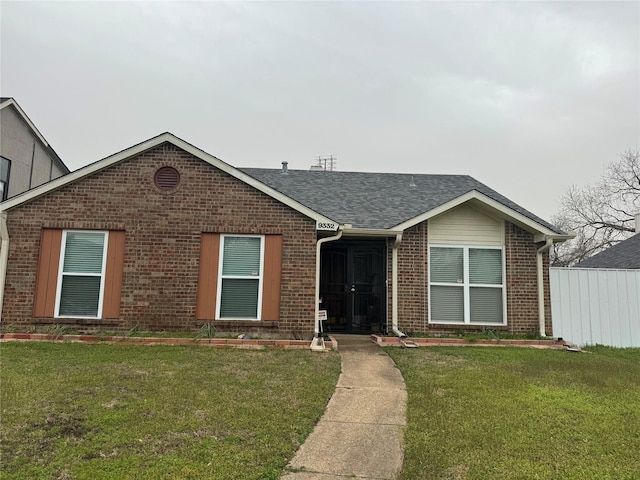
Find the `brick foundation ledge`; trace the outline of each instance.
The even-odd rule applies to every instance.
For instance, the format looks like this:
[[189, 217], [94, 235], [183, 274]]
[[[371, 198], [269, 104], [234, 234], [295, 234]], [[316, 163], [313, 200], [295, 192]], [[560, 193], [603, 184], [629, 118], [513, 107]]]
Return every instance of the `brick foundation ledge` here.
[[534, 348], [547, 349], [556, 349], [563, 350], [572, 346], [570, 343], [563, 340], [545, 340], [511, 339], [486, 339], [470, 340], [459, 338], [433, 337], [435, 338], [407, 337], [404, 338], [383, 336], [372, 334], [371, 339], [377, 344], [382, 347], [389, 346], [404, 347], [402, 340], [410, 342], [419, 347], [444, 346], [470, 346], [493, 347], [503, 347], [510, 346]]
[[310, 349], [310, 341], [300, 340], [252, 339], [210, 338], [180, 338], [146, 337], [107, 336], [87, 335], [66, 335], [44, 334], [12, 333], [0, 334], [0, 342], [13, 341], [35, 341], [68, 342], [93, 344], [100, 343], [135, 345], [202, 345], [220, 348], [228, 347], [250, 349], [278, 348], [283, 349]]

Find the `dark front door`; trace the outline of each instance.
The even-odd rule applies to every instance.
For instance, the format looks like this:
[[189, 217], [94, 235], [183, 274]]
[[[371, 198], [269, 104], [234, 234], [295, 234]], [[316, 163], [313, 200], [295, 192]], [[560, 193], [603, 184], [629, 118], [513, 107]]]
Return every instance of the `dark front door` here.
[[382, 331], [386, 316], [386, 245], [384, 241], [339, 241], [327, 243], [322, 247], [321, 262], [320, 296], [322, 300], [319, 308], [327, 311], [327, 320], [323, 322], [324, 330], [330, 332], [373, 333]]

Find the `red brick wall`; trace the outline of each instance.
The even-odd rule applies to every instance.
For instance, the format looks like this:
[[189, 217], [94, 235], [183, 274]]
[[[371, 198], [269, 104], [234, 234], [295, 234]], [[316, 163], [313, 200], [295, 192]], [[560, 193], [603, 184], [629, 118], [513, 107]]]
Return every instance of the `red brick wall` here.
[[[424, 332], [428, 331], [427, 320], [428, 316], [427, 277], [428, 250], [427, 245], [427, 222], [420, 224], [410, 228], [403, 233], [402, 241], [398, 250], [398, 321], [400, 330], [406, 330], [406, 332]], [[389, 244], [389, 265], [388, 265], [390, 292], [392, 284], [392, 240]], [[391, 324], [392, 307], [391, 298], [388, 299], [389, 324]]]
[[[507, 222], [505, 233], [505, 249], [507, 284], [507, 312], [509, 324], [509, 331], [513, 333], [530, 333], [537, 334], [539, 330], [538, 319], [537, 252], [538, 246], [533, 240], [533, 235], [514, 225]], [[549, 259], [548, 252], [543, 255], [543, 265], [546, 329], [547, 336], [552, 336], [551, 323], [551, 306], [549, 284]]]
[[[281, 234], [283, 238], [283, 257], [280, 320], [274, 325], [257, 322], [216, 322], [219, 331], [261, 331], [312, 333], [315, 290], [315, 222], [238, 180], [170, 144], [165, 144], [134, 158], [108, 168], [12, 210], [7, 214], [10, 243], [2, 324], [24, 329], [44, 323], [71, 325], [85, 330], [98, 329], [126, 331], [137, 325], [140, 330], [198, 330], [202, 325], [195, 318], [200, 236], [202, 232], [257, 234]], [[115, 321], [70, 321], [66, 319], [33, 319], [33, 305], [41, 228], [122, 230], [126, 232], [120, 318]], [[155, 171], [165, 165], [174, 166], [181, 174], [180, 186], [174, 193], [161, 193], [152, 182]]]
[[[451, 333], [462, 330], [469, 331], [481, 331], [483, 326], [447, 325], [428, 325], [428, 276], [427, 221], [406, 231], [398, 253], [399, 272], [398, 277], [398, 317], [400, 330], [407, 332], [441, 334]], [[503, 327], [490, 326], [486, 328], [520, 334], [538, 332], [537, 276], [536, 255], [537, 247], [531, 234], [508, 222], [505, 222], [505, 247], [507, 302], [507, 325]], [[546, 334], [551, 337], [551, 308], [548, 271], [549, 267], [548, 253], [543, 255], [544, 269]], [[391, 291], [392, 280], [391, 256], [393, 242], [389, 241], [388, 247], [389, 257], [388, 267], [389, 277], [389, 290]], [[388, 305], [389, 326], [392, 318], [391, 297], [389, 292]]]

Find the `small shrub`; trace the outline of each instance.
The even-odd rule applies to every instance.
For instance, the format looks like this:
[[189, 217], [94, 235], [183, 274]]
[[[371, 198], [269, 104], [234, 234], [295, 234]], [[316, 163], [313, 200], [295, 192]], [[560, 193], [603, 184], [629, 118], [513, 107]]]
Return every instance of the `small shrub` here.
[[197, 336], [197, 338], [214, 338], [216, 334], [216, 328], [212, 323], [208, 322], [208, 323], [203, 324]]

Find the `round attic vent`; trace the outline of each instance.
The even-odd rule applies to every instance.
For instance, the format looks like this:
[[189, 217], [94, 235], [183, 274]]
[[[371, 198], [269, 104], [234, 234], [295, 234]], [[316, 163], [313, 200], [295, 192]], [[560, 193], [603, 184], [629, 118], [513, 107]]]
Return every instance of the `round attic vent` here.
[[179, 185], [180, 179], [180, 175], [178, 171], [173, 167], [165, 166], [157, 170], [154, 177], [154, 182], [158, 189], [165, 191], [170, 191], [175, 189]]

